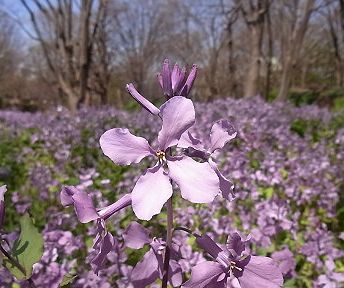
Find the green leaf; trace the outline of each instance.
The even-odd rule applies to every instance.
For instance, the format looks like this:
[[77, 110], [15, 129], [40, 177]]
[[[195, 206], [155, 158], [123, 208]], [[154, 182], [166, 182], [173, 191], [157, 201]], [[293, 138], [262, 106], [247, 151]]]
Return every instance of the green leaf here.
[[65, 274], [62, 281], [59, 285], [59, 287], [63, 287], [68, 286], [69, 288], [69, 286], [74, 280], [77, 276], [77, 275], [69, 273], [68, 273], [66, 274]]
[[4, 259], [4, 264], [7, 269], [19, 280], [29, 279], [32, 274], [32, 266], [40, 260], [43, 254], [43, 238], [41, 234], [33, 224], [32, 220], [28, 214], [25, 214], [20, 220], [21, 232], [19, 238], [15, 242], [11, 252], [11, 256], [23, 267], [22, 271], [7, 259]]
[[258, 190], [264, 199], [269, 199], [273, 196], [274, 192], [274, 188], [272, 187], [259, 187]]

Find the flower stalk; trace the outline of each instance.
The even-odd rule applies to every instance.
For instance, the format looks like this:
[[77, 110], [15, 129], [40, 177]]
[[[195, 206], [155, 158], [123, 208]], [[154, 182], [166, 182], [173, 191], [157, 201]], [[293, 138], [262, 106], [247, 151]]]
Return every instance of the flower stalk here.
[[162, 288], [167, 288], [169, 268], [170, 257], [171, 252], [173, 229], [173, 210], [172, 197], [170, 197], [166, 204], [167, 206], [167, 221], [166, 242], [166, 246], [164, 262], [164, 267], [162, 284]]

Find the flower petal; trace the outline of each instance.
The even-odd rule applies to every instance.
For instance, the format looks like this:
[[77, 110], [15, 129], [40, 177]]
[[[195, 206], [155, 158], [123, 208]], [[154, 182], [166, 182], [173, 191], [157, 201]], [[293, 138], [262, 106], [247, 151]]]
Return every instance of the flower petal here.
[[162, 151], [165, 151], [167, 148], [178, 144], [178, 140], [180, 139], [182, 134], [194, 124], [195, 120], [195, 112], [193, 104], [191, 100], [181, 96], [177, 96], [172, 98], [163, 104], [160, 108], [160, 113], [163, 121], [162, 128], [159, 133], [158, 138], [159, 146]]
[[127, 83], [126, 87], [131, 96], [146, 110], [154, 115], [158, 115], [160, 111], [156, 106], [149, 101], [143, 96], [138, 92], [132, 83], [128, 84]]
[[240, 257], [241, 255], [245, 250], [245, 245], [248, 240], [243, 240], [239, 234], [240, 233], [235, 232], [228, 234], [227, 240], [226, 247], [231, 254], [232, 254], [234, 258]]
[[132, 163], [138, 163], [145, 157], [154, 153], [147, 140], [141, 137], [138, 137], [130, 133], [128, 129], [124, 128], [115, 128], [107, 131], [100, 137], [100, 145], [102, 149], [104, 154], [112, 160], [115, 164], [122, 165], [128, 165]]
[[93, 204], [91, 197], [86, 193], [80, 190], [73, 186], [65, 186], [62, 190], [60, 196], [62, 205], [67, 206], [73, 204], [77, 217], [81, 223], [86, 223], [99, 218], [99, 216]]
[[220, 149], [229, 141], [235, 138], [237, 134], [237, 132], [235, 129], [228, 120], [219, 120], [212, 125], [210, 136], [210, 142], [211, 142], [209, 150], [212, 152], [218, 149]]
[[154, 282], [159, 276], [159, 268], [158, 261], [154, 252], [151, 248], [144, 256], [142, 260], [136, 264], [131, 273], [130, 277], [134, 288], [142, 288], [146, 287]]
[[164, 171], [162, 166], [159, 165], [149, 169], [138, 179], [132, 192], [132, 205], [134, 212], [139, 219], [146, 220], [150, 220], [153, 215], [159, 214], [165, 202], [171, 197], [173, 192], [171, 184], [168, 176]]
[[172, 86], [171, 77], [171, 72], [168, 59], [165, 59], [163, 64], [161, 76], [162, 76], [163, 90], [165, 96], [169, 97], [169, 98], [173, 96]]
[[197, 162], [189, 157], [172, 157], [167, 160], [169, 171], [169, 175], [173, 181], [175, 181], [179, 187], [183, 198], [190, 201], [194, 203], [208, 203], [212, 202], [215, 197], [219, 192], [219, 180], [215, 172], [207, 162], [201, 163]]
[[223, 198], [229, 200], [227, 201], [232, 201], [235, 199], [234, 188], [234, 184], [223, 175], [219, 170], [215, 162], [210, 158], [209, 157], [208, 161], [210, 165], [213, 169], [217, 175], [219, 179], [220, 186], [220, 190]]
[[201, 141], [193, 136], [190, 132], [191, 131], [185, 131], [181, 136], [180, 140], [178, 142], [178, 147], [183, 148], [189, 148], [189, 147], [200, 150], [204, 151], [204, 147]]
[[60, 199], [61, 203], [64, 207], [68, 206], [73, 205], [74, 201], [72, 197], [75, 193], [79, 193], [79, 191], [76, 187], [72, 186], [64, 186], [61, 191], [60, 194]]
[[91, 265], [93, 269], [95, 274], [98, 274], [101, 268], [108, 253], [110, 253], [113, 248], [115, 244], [113, 236], [108, 232], [107, 231], [103, 237], [99, 233], [99, 237], [101, 237], [101, 239], [97, 239], [96, 241], [97, 245], [93, 248], [99, 250], [94, 258], [91, 262]]
[[118, 200], [114, 203], [106, 207], [102, 208], [98, 210], [98, 215], [104, 220], [108, 219], [110, 217], [115, 213], [128, 206], [131, 205], [131, 196], [130, 194], [126, 194], [123, 196]]
[[191, 278], [181, 287], [190, 288], [196, 288], [211, 287], [226, 288], [226, 281], [224, 281], [223, 277], [224, 271], [219, 263], [210, 261], [205, 261], [193, 267], [191, 273]]
[[288, 248], [284, 248], [283, 250], [274, 252], [271, 256], [273, 260], [277, 263], [278, 263], [279, 269], [281, 270], [282, 274], [286, 275], [287, 274], [294, 271], [296, 266], [296, 262], [292, 253]]
[[258, 256], [248, 256], [247, 259], [248, 263], [243, 267], [243, 271], [233, 270], [234, 274], [238, 279], [242, 288], [277, 288], [283, 286], [283, 277], [281, 272], [272, 259], [268, 257]]
[[204, 234], [196, 238], [196, 244], [208, 253], [215, 259], [218, 257], [219, 253], [223, 252], [223, 250], [218, 246], [216, 242], [211, 239], [208, 235]]
[[173, 69], [172, 72], [171, 78], [172, 84], [172, 89], [174, 93], [177, 92], [179, 92], [180, 88], [183, 84], [183, 83], [185, 76], [186, 70], [184, 69], [179, 69], [181, 68], [177, 65], [179, 64], [175, 64]]
[[169, 283], [174, 287], [180, 287], [183, 281], [182, 280], [182, 270], [180, 264], [175, 260], [171, 259], [169, 265], [169, 272], [168, 276], [169, 278]]
[[205, 234], [201, 236], [196, 238], [196, 241], [199, 247], [200, 247], [212, 256], [218, 263], [222, 264], [223, 267], [229, 267], [230, 265], [230, 259], [228, 251], [224, 251], [220, 246], [208, 236]]
[[144, 227], [138, 223], [134, 221], [127, 227], [127, 228], [123, 234], [123, 238], [126, 246], [133, 249], [140, 249], [146, 244], [150, 244], [151, 240], [149, 236], [150, 233], [149, 230]]
[[186, 97], [188, 96], [190, 92], [193, 85], [195, 79], [197, 75], [197, 66], [195, 65], [193, 65], [192, 68], [184, 85], [181, 89], [180, 91], [180, 95]]

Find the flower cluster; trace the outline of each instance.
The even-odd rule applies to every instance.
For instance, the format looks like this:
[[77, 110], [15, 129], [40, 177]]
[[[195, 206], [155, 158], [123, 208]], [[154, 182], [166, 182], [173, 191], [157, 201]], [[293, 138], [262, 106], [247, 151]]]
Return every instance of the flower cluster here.
[[[267, 102], [259, 98], [245, 99], [226, 98], [204, 103], [194, 103], [198, 122], [189, 129], [191, 134], [207, 143], [212, 124], [222, 118], [229, 119], [238, 129], [238, 136], [224, 149], [215, 151], [212, 155], [223, 175], [231, 175], [231, 179], [236, 185], [236, 201], [228, 202], [217, 196], [211, 204], [195, 205], [178, 197], [174, 199], [174, 226], [185, 226], [206, 234], [219, 243], [225, 243], [225, 236], [237, 230], [251, 235], [252, 254], [269, 256], [277, 262], [284, 276], [286, 287], [341, 287], [344, 278], [341, 272], [343, 253], [341, 248], [343, 236], [340, 231], [341, 212], [340, 208], [341, 182], [344, 166], [344, 155], [342, 115], [314, 105], [295, 107], [289, 103]], [[96, 207], [105, 207], [131, 192], [136, 179], [145, 171], [141, 168], [155, 166], [154, 157], [147, 157], [143, 166], [115, 166], [104, 157], [97, 140], [105, 130], [114, 127], [127, 127], [131, 131], [139, 132], [153, 144], [161, 125], [159, 117], [150, 117], [146, 110], [131, 112], [120, 111], [112, 107], [81, 109], [73, 118], [64, 110], [32, 113], [0, 110], [1, 145], [6, 144], [6, 154], [1, 154], [0, 179], [10, 187], [4, 197], [12, 204], [6, 207], [7, 216], [2, 229], [4, 238], [12, 244], [18, 234], [12, 228], [17, 218], [28, 209], [39, 227], [44, 227], [44, 257], [34, 268], [33, 279], [37, 287], [58, 287], [64, 276], [77, 273], [72, 287], [131, 287], [131, 272], [147, 247], [137, 250], [126, 248], [121, 239], [133, 215], [130, 207], [116, 212], [116, 216], [106, 221], [107, 231], [119, 240], [112, 251], [108, 253], [98, 277], [88, 268], [97, 253], [92, 247], [92, 240], [97, 234], [97, 225], [80, 225], [74, 214], [61, 206], [56, 195], [62, 185], [76, 185], [77, 189], [87, 192]], [[173, 242], [179, 245], [181, 258], [179, 262], [185, 279], [195, 265], [210, 259], [186, 234], [176, 231], [173, 235]], [[166, 214], [162, 213], [149, 221], [151, 234], [166, 240], [161, 232]], [[4, 269], [0, 269], [0, 286], [8, 287], [18, 282]], [[10, 227], [12, 232], [5, 234]]]
[[149, 238], [150, 231], [135, 222], [131, 223], [123, 234], [123, 245], [130, 248], [139, 249], [148, 244], [150, 249], [131, 271], [129, 278], [134, 287], [145, 287], [155, 282], [157, 278], [162, 278], [162, 288], [167, 287], [168, 282], [174, 287], [231, 287], [233, 278], [238, 279], [242, 288], [259, 287], [280, 287], [283, 283], [282, 273], [271, 258], [242, 255], [245, 242], [236, 234], [229, 235], [228, 250], [222, 250], [209, 236], [200, 236], [185, 228], [181, 228], [197, 238], [196, 242], [218, 262], [203, 262], [192, 268], [191, 279], [182, 285], [182, 267], [180, 263], [182, 259], [181, 246], [174, 242], [173, 235], [174, 231], [172, 198], [175, 185], [179, 188], [182, 198], [193, 203], [212, 203], [217, 195], [221, 195], [227, 200], [235, 199], [233, 183], [221, 173], [214, 159], [214, 152], [220, 150], [238, 134], [229, 120], [217, 120], [211, 127], [209, 139], [203, 142], [192, 134], [196, 119], [196, 115], [193, 102], [185, 96], [189, 94], [196, 75], [196, 66], [193, 66], [187, 78], [185, 70], [175, 65], [172, 71], [166, 59], [162, 71], [157, 77], [167, 101], [158, 108], [138, 92], [131, 83], [127, 85], [128, 91], [138, 103], [161, 122], [161, 128], [153, 146], [145, 138], [133, 135], [127, 128], [114, 128], [107, 131], [100, 136], [100, 145], [103, 153], [117, 165], [123, 166], [138, 163], [147, 156], [154, 158], [154, 166], [146, 170], [138, 179], [131, 192], [112, 204], [104, 208], [96, 209], [89, 195], [74, 186], [65, 186], [61, 192], [61, 203], [65, 206], [74, 205], [76, 214], [80, 222], [85, 223], [93, 220], [97, 220], [97, 229], [93, 247], [96, 252], [91, 262], [95, 273], [99, 272], [107, 255], [112, 251], [121, 247], [117, 240], [107, 231], [105, 220], [130, 204], [138, 220], [151, 220], [153, 216], [159, 214], [167, 201], [167, 231], [166, 238], [157, 237]]

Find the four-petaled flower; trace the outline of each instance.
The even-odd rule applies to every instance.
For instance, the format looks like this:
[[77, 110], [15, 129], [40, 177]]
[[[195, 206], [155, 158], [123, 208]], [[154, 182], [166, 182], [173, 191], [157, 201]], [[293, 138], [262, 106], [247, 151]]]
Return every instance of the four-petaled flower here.
[[226, 246], [222, 248], [207, 235], [197, 236], [196, 241], [198, 245], [212, 256], [217, 261], [206, 261], [197, 265], [192, 268], [191, 277], [182, 287], [189, 288], [222, 288], [231, 287], [234, 282], [236, 287], [247, 288], [277, 288], [283, 286], [283, 277], [281, 272], [272, 259], [268, 257], [254, 256], [244, 253], [246, 243], [249, 239], [243, 240], [236, 231], [228, 236]]
[[[136, 264], [131, 273], [130, 278], [134, 288], [143, 288], [155, 282], [157, 278], [162, 278], [164, 266], [163, 261], [163, 256], [165, 252], [166, 242], [159, 238], [150, 238], [149, 235], [150, 234], [149, 230], [145, 228], [137, 222], [132, 222], [123, 235], [125, 245], [130, 248], [135, 249], [140, 249], [144, 247], [144, 245], [149, 245], [150, 249], [144, 256], [142, 260]], [[180, 254], [178, 245], [172, 243], [171, 258], [169, 264], [169, 283], [174, 287], [179, 287], [182, 283], [182, 270], [178, 262]]]
[[112, 250], [115, 245], [115, 238], [107, 230], [105, 224], [105, 220], [112, 216], [117, 212], [131, 204], [131, 198], [130, 194], [126, 194], [113, 204], [100, 209], [96, 209], [93, 204], [91, 197], [86, 193], [73, 186], [65, 186], [61, 191], [60, 196], [61, 204], [64, 206], [68, 206], [73, 205], [78, 219], [81, 223], [87, 223], [94, 220], [97, 220], [97, 234], [93, 244], [93, 249], [97, 251], [96, 255], [91, 262], [92, 267], [95, 273], [97, 274], [101, 268], [107, 254]]
[[[170, 180], [173, 180], [179, 187], [183, 198], [195, 203], [211, 203], [219, 191], [219, 181], [218, 177], [208, 162], [200, 163], [187, 156], [172, 156], [170, 153], [170, 147], [177, 145], [182, 134], [194, 124], [195, 120], [195, 113], [192, 101], [184, 97], [179, 96], [175, 96], [163, 104], [158, 111], [162, 119], [162, 127], [158, 135], [158, 148], [154, 149], [150, 146], [147, 140], [141, 137], [137, 137], [130, 133], [128, 129], [122, 128], [115, 128], [107, 131], [100, 137], [100, 145], [105, 155], [109, 157], [113, 162], [119, 165], [127, 165], [140, 162], [145, 156], [153, 156], [158, 160], [154, 167], [148, 169], [138, 180], [131, 194], [132, 206], [135, 213], [138, 218], [144, 220], [148, 220], [160, 212], [165, 202], [171, 197], [173, 192]], [[169, 170], [164, 170], [166, 165]]]

